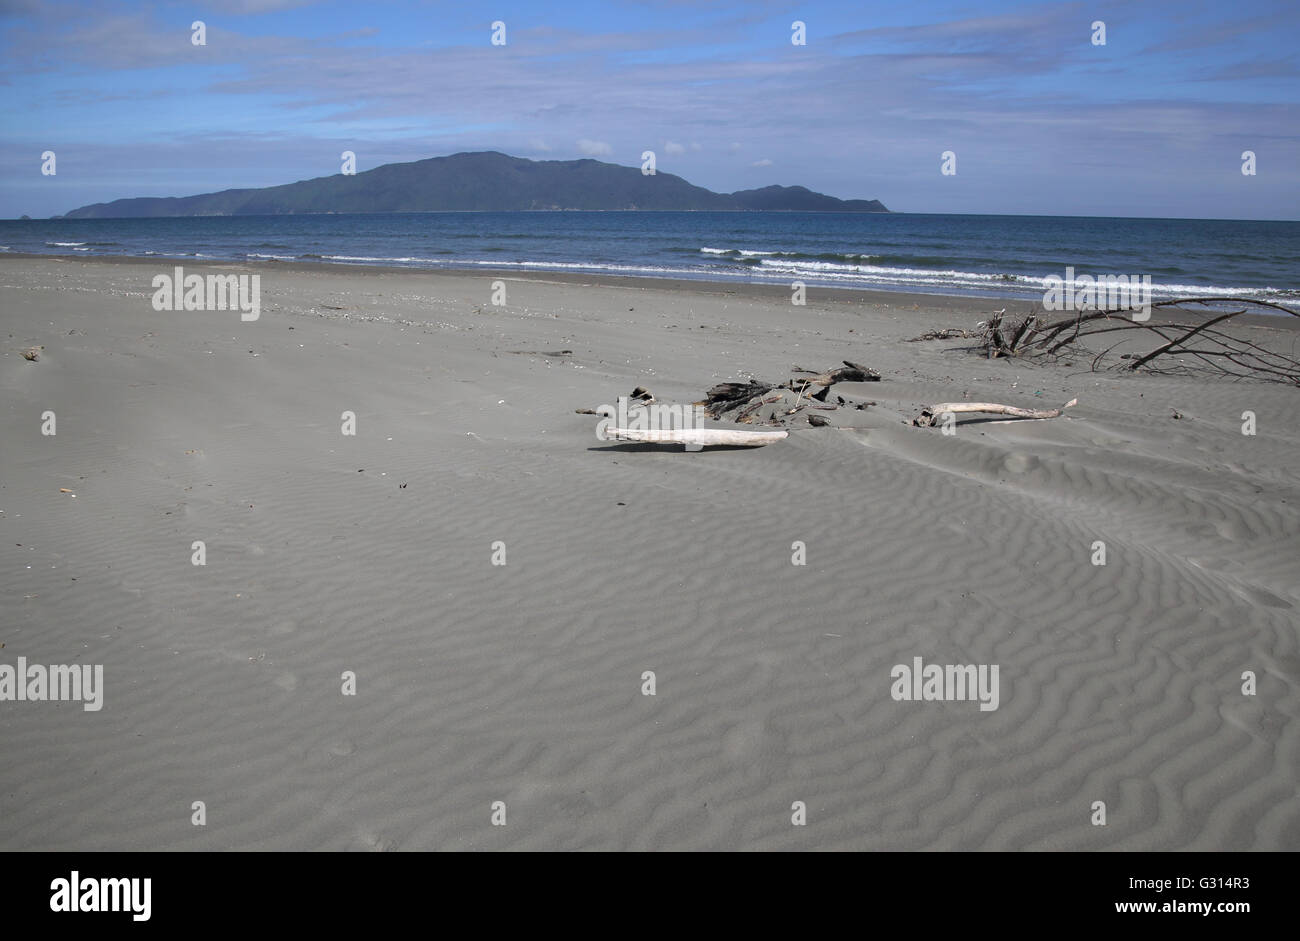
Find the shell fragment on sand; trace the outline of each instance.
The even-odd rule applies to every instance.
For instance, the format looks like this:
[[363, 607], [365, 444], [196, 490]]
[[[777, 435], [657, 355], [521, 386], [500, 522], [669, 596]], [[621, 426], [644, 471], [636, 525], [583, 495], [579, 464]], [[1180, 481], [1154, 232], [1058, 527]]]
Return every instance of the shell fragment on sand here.
[[609, 439], [640, 442], [681, 444], [698, 447], [709, 446], [760, 447], [788, 437], [788, 431], [760, 431], [733, 429], [665, 429], [657, 430], [614, 428], [605, 430], [605, 436]]

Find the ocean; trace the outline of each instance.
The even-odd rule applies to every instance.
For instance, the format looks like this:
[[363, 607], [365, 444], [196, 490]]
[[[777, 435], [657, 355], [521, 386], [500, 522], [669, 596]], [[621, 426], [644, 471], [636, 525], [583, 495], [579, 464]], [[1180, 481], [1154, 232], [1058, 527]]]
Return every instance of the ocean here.
[[0, 252], [133, 256], [267, 262], [304, 261], [417, 268], [515, 268], [525, 271], [566, 271], [733, 282], [804, 283], [810, 286], [875, 289], [1000, 298], [1042, 298], [1048, 276], [1064, 278], [1068, 266], [1078, 275], [1150, 275], [1153, 297], [1249, 295], [1285, 304], [1300, 299], [1300, 222], [928, 214], [661, 212], [488, 212], [480, 213], [390, 213], [128, 219], [0, 221]]

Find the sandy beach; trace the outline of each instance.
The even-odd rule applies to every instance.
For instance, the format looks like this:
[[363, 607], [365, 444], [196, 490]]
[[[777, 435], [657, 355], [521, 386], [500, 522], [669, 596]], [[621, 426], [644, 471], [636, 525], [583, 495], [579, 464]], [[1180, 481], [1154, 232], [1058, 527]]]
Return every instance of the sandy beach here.
[[[1275, 850], [1300, 848], [1300, 438], [1295, 387], [1122, 374], [978, 357], [962, 339], [906, 343], [928, 329], [970, 328], [1004, 303], [989, 300], [809, 289], [807, 307], [793, 308], [786, 288], [572, 276], [410, 271], [301, 265], [219, 266], [261, 276], [260, 319], [243, 323], [237, 311], [155, 311], [150, 280], [172, 262], [0, 257], [0, 537], [0, 663], [103, 665], [102, 709], [71, 702], [0, 702], [0, 848], [8, 850], [1161, 850]], [[713, 384], [830, 368], [848, 359], [880, 371], [881, 382], [838, 384], [832, 392], [873, 402], [761, 449], [687, 451], [598, 441], [591, 409], [643, 385], [664, 401], [694, 402]], [[892, 668], [923, 663], [998, 665], [998, 704], [896, 700]], [[1080, 401], [1056, 420], [1011, 422], [962, 417], [953, 436], [910, 424], [924, 405], [966, 398], [1038, 408]], [[1257, 317], [1242, 325], [1259, 342], [1295, 350], [1300, 334], [1286, 318]], [[507, 303], [490, 303], [496, 279], [505, 280]]]

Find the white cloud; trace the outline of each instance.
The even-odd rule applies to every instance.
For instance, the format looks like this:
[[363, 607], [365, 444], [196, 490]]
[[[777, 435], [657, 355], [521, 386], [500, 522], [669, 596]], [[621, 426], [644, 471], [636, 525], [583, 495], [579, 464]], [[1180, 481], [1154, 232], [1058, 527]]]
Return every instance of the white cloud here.
[[601, 141], [597, 141], [583, 138], [576, 141], [576, 147], [581, 154], [588, 156], [604, 156], [611, 155], [613, 151], [611, 147], [608, 143]]
[[754, 162], [750, 165], [753, 167], [768, 167], [773, 165], [773, 161], [769, 159], [765, 158]]
[[544, 152], [550, 152], [552, 149], [550, 145], [540, 138], [531, 138], [528, 143], [530, 148], [535, 151]]
[[669, 155], [679, 155], [685, 153], [685, 147], [678, 143], [671, 141], [665, 141], [664, 152]]

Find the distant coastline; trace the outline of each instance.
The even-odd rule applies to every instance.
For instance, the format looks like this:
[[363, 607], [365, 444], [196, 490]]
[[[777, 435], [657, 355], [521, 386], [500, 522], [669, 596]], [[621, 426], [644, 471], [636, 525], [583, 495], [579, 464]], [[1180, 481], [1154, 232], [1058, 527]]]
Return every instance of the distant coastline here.
[[673, 174], [606, 163], [590, 159], [566, 161], [535, 161], [495, 152], [475, 152], [381, 166], [367, 171], [339, 174], [270, 187], [232, 190], [181, 197], [132, 197], [78, 207], [60, 218], [157, 218], [262, 215], [300, 215], [372, 212], [689, 211], [763, 211], [889, 213], [879, 200], [844, 200], [796, 186], [773, 186], [722, 194], [693, 185]]

